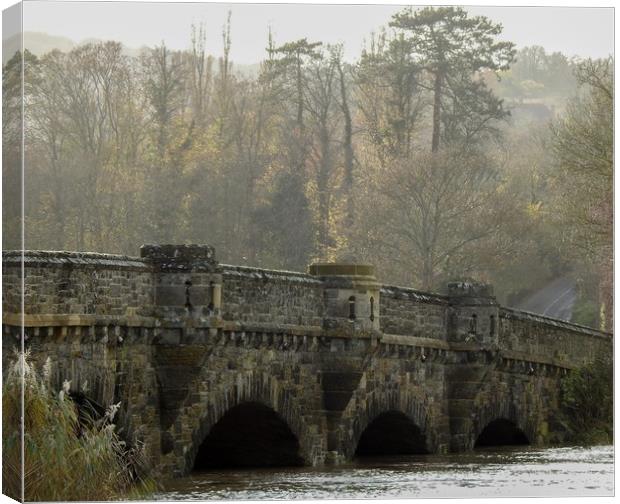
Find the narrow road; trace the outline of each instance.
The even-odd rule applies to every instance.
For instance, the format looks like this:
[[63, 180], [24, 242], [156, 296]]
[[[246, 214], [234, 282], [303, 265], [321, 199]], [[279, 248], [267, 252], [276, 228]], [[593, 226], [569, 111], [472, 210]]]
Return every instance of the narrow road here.
[[535, 313], [553, 318], [570, 321], [574, 304], [576, 300], [577, 294], [575, 282], [572, 278], [565, 276], [554, 280], [541, 289], [534, 293], [517, 304], [514, 308]]

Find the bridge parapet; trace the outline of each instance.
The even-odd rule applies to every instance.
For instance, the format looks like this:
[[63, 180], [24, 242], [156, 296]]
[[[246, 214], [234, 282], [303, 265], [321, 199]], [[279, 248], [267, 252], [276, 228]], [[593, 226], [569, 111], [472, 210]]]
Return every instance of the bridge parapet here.
[[612, 335], [592, 328], [527, 312], [501, 307], [499, 311], [500, 323], [498, 344], [504, 353], [527, 356], [533, 359], [552, 361], [567, 368], [577, 367], [592, 361], [598, 356], [604, 356], [612, 350]]
[[381, 289], [380, 307], [381, 311], [381, 331], [387, 334], [405, 337], [429, 338], [446, 341], [447, 313], [449, 302], [448, 297], [416, 290], [411, 288], [387, 285], [383, 285]]
[[29, 315], [42, 315], [120, 317], [150, 316], [153, 308], [153, 280], [151, 267], [146, 262], [134, 257], [94, 253], [51, 251], [3, 251], [3, 314], [18, 314], [21, 310], [21, 283], [23, 274], [24, 288], [24, 314]]
[[322, 282], [316, 278], [304, 273], [278, 270], [272, 270], [242, 266], [221, 265], [223, 278], [222, 317], [227, 325], [236, 324], [242, 329], [257, 326], [265, 328], [270, 327], [277, 329], [294, 326], [315, 330], [321, 330], [323, 313], [323, 299]]

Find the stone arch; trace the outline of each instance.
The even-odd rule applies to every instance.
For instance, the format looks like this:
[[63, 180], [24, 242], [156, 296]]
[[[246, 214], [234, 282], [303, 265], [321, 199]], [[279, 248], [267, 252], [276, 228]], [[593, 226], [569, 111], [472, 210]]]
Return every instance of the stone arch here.
[[[52, 380], [58, 389], [62, 388], [62, 384], [65, 380], [70, 382], [70, 396], [85, 413], [94, 409], [95, 416], [102, 417], [108, 408], [114, 405], [119, 406], [112, 421], [116, 426], [116, 432], [129, 448], [140, 445], [148, 440], [150, 427], [148, 420], [157, 414], [157, 404], [153, 404], [156, 391], [147, 352], [143, 350], [144, 345], [130, 346], [125, 352], [115, 348], [106, 348], [104, 343], [95, 342], [92, 353], [101, 352], [107, 354], [105, 359], [89, 358], [82, 356], [63, 361], [58, 359], [53, 362]], [[146, 442], [147, 453], [152, 447]]]
[[[116, 360], [113, 355], [111, 359], [105, 359], [105, 366], [99, 359], [85, 358], [79, 354], [68, 358], [51, 353], [47, 348], [41, 350], [39, 354], [35, 356], [37, 360], [37, 369], [41, 370], [46, 366], [47, 357], [50, 356], [50, 385], [53, 390], [60, 391], [66, 382], [70, 384], [70, 393], [85, 397], [94, 402], [105, 407], [113, 403], [115, 398], [115, 391], [117, 383], [116, 366]], [[65, 351], [70, 355], [70, 345], [66, 343], [58, 343], [59, 353]], [[94, 349], [93, 353], [98, 352], [105, 353], [104, 345], [93, 345]]]
[[475, 447], [477, 441], [486, 428], [495, 422], [500, 421], [506, 422], [513, 425], [515, 430], [521, 432], [530, 444], [536, 442], [537, 421], [534, 415], [527, 415], [520, 405], [509, 397], [507, 397], [502, 400], [497, 400], [486, 403], [478, 408], [472, 415], [473, 423], [470, 437], [469, 448], [471, 449]]
[[78, 420], [82, 423], [86, 424], [87, 422], [100, 420], [105, 415], [106, 411], [106, 407], [95, 400], [91, 395], [84, 391], [76, 390], [69, 390], [69, 398], [73, 401], [78, 413]]
[[[200, 447], [213, 428], [230, 410], [243, 404], [254, 403], [259, 404], [277, 414], [296, 438], [299, 444], [299, 454], [305, 464], [311, 464], [315, 462], [317, 449], [316, 440], [308, 434], [308, 426], [303, 417], [302, 409], [295, 395], [295, 391], [284, 387], [275, 376], [255, 371], [236, 374], [235, 386], [219, 386], [214, 394], [208, 394], [207, 401], [200, 404], [200, 408], [195, 409], [195, 405], [189, 405], [189, 410], [199, 410], [199, 414], [191, 418], [191, 413], [186, 414], [181, 422], [194, 426], [190, 435], [191, 440], [188, 446], [183, 446], [184, 459], [180, 472], [185, 475], [191, 471]], [[185, 436], [175, 436], [175, 443], [183, 443]]]
[[495, 370], [486, 376], [484, 384], [472, 399], [472, 407], [469, 413], [471, 420], [470, 426], [463, 431], [467, 440], [463, 448], [472, 449], [478, 437], [486, 426], [495, 420], [503, 419], [513, 423], [518, 429], [522, 431], [531, 444], [536, 445], [544, 443], [549, 437], [549, 424], [552, 419], [555, 401], [559, 390], [556, 378], [540, 375], [533, 375], [525, 374], [521, 369], [527, 369], [530, 365], [526, 361], [518, 373], [507, 370]]
[[227, 410], [218, 422], [214, 424], [199, 447], [191, 469], [204, 469], [234, 467], [263, 467], [296, 466], [305, 464], [303, 458], [299, 455], [300, 449], [299, 441], [284, 419], [269, 406], [261, 402], [243, 402]]
[[390, 410], [380, 414], [373, 419], [362, 433], [357, 444], [355, 452], [355, 457], [364, 456], [389, 455], [422, 454], [428, 453], [426, 437], [419, 427], [405, 414], [396, 410]]
[[113, 420], [118, 434], [129, 447], [145, 442], [148, 457], [151, 446], [147, 441], [150, 427], [149, 420], [157, 416], [157, 406], [153, 384], [150, 373], [149, 346], [145, 338], [140, 338], [141, 329], [107, 325], [60, 325], [26, 328], [27, 344], [32, 364], [40, 374], [46, 373], [49, 388], [57, 393], [62, 390], [65, 382], [69, 383], [69, 397], [86, 413], [94, 406], [96, 416], [100, 416], [110, 405], [120, 403], [119, 408]]
[[489, 446], [499, 446], [522, 445], [530, 444], [529, 437], [513, 422], [504, 418], [498, 418], [488, 423], [482, 430], [474, 442], [474, 448]]
[[358, 407], [345, 413], [341, 426], [342, 437], [341, 442], [342, 452], [346, 459], [352, 458], [356, 451], [362, 435], [373, 421], [383, 414], [390, 412], [396, 412], [401, 414], [420, 430], [425, 439], [426, 449], [430, 453], [436, 451], [438, 443], [438, 433], [428, 428], [433, 422], [433, 415], [425, 396], [421, 396], [418, 392], [405, 387], [400, 387], [390, 390], [367, 394], [362, 398], [357, 398], [356, 403]]

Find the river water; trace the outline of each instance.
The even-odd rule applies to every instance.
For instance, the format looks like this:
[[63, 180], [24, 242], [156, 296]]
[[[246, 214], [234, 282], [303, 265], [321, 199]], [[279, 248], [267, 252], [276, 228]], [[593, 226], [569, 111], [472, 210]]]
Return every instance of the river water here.
[[612, 496], [614, 491], [613, 446], [599, 446], [590, 448], [568, 447], [539, 449], [526, 447], [496, 448], [444, 455], [415, 455], [358, 460], [344, 465], [313, 468], [305, 467], [266, 469], [209, 471], [170, 481], [164, 485], [165, 490], [154, 497], [159, 500], [212, 500], [305, 499], [370, 498], [507, 497]]

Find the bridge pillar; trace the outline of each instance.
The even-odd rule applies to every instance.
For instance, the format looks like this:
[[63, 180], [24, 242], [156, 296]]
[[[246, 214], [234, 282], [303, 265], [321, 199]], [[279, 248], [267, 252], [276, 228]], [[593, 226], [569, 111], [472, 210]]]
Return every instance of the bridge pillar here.
[[140, 250], [142, 259], [153, 266], [154, 304], [152, 315], [156, 321], [153, 343], [153, 360], [159, 389], [160, 405], [160, 449], [163, 456], [169, 455], [174, 447], [174, 436], [172, 429], [176, 420], [181, 414], [184, 402], [192, 390], [192, 384], [204, 364], [208, 354], [207, 342], [215, 335], [222, 324], [221, 311], [221, 297], [222, 275], [212, 247], [207, 245], [143, 245]]
[[312, 264], [309, 269], [310, 274], [319, 277], [323, 281], [324, 297], [324, 310], [323, 325], [324, 333], [332, 339], [329, 353], [321, 358], [321, 385], [323, 392], [323, 405], [327, 426], [327, 446], [326, 463], [338, 463], [344, 460], [340, 425], [342, 416], [360, 382], [363, 373], [360, 356], [354, 357], [343, 352], [347, 343], [367, 347], [377, 343], [380, 326], [380, 284], [376, 281], [373, 265], [332, 263]]
[[473, 448], [472, 432], [474, 428], [474, 413], [477, 407], [478, 396], [497, 364], [496, 355], [498, 348], [499, 318], [499, 307], [493, 294], [492, 286], [479, 283], [461, 281], [449, 283], [448, 288], [450, 303], [448, 310], [448, 339], [453, 349], [458, 351], [454, 354], [454, 360], [448, 370], [448, 393], [451, 439], [451, 449], [456, 452]]

